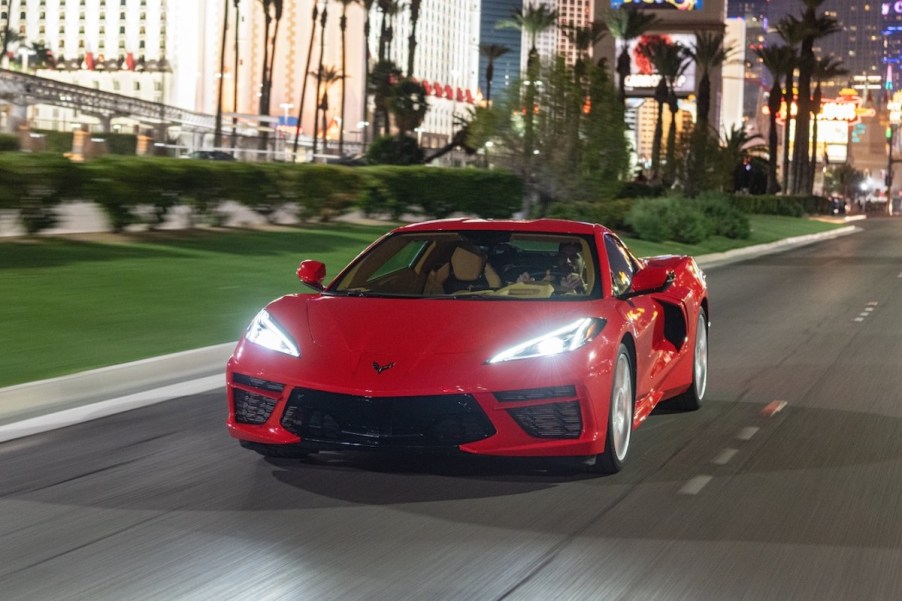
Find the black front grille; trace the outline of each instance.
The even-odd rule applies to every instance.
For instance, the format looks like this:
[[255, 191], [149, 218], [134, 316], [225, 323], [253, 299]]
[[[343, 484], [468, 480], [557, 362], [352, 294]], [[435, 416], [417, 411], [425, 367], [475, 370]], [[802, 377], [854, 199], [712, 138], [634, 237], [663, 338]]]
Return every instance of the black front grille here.
[[571, 398], [576, 396], [576, 388], [572, 385], [565, 385], [561, 386], [515, 390], [495, 392], [494, 395], [499, 401], [504, 402], [526, 401], [564, 397]]
[[261, 424], [265, 422], [272, 413], [277, 401], [270, 397], [236, 388], [233, 392], [235, 419], [237, 423], [254, 424]]
[[540, 438], [577, 438], [581, 434], [582, 426], [579, 403], [577, 401], [569, 402], [538, 405], [508, 409], [509, 413], [526, 432], [532, 436]]
[[447, 448], [487, 438], [495, 433], [494, 427], [471, 395], [445, 395], [402, 397], [368, 397], [338, 394], [306, 389], [294, 389], [281, 419], [282, 426], [305, 441], [350, 446], [377, 448], [399, 448], [404, 447]]

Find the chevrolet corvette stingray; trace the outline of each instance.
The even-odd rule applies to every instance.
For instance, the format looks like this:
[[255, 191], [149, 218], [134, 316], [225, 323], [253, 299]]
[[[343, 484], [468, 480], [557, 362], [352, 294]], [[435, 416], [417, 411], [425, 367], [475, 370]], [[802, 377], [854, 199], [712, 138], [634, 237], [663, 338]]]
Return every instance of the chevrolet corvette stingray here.
[[705, 395], [708, 360], [708, 300], [705, 276], [691, 256], [635, 257], [613, 231], [600, 225], [560, 220], [492, 220], [456, 219], [418, 223], [397, 228], [374, 242], [327, 284], [325, 264], [310, 259], [299, 263], [298, 279], [312, 291], [282, 296], [260, 311], [247, 328], [227, 365], [228, 431], [243, 446], [269, 457], [298, 457], [324, 450], [365, 451], [453, 451], [479, 455], [577, 458], [604, 474], [621, 470], [628, 457], [632, 433], [664, 399], [689, 411], [699, 408]]

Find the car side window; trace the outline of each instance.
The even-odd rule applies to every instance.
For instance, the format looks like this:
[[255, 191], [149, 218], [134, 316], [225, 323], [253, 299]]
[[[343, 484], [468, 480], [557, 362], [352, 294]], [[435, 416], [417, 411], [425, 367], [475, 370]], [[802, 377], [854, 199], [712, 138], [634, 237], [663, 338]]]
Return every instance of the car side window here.
[[611, 236], [605, 235], [605, 244], [612, 281], [612, 292], [614, 296], [619, 296], [628, 290], [633, 276], [637, 268], [631, 256], [619, 241]]

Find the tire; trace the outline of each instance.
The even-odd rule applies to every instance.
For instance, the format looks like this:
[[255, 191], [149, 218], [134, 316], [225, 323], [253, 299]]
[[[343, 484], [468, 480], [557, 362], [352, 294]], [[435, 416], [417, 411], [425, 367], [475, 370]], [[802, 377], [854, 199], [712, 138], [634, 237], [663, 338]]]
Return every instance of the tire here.
[[596, 472], [604, 474], [612, 474], [621, 471], [627, 459], [631, 438], [635, 400], [631, 362], [629, 353], [625, 345], [621, 344], [615, 361], [609, 410], [604, 452], [596, 457], [594, 468]]
[[708, 358], [708, 325], [706, 312], [700, 307], [696, 323], [696, 332], [693, 347], [693, 374], [692, 383], [689, 389], [675, 399], [679, 408], [685, 411], [696, 411], [702, 406], [707, 384]]
[[239, 441], [242, 447], [256, 452], [265, 457], [279, 459], [299, 459], [307, 457], [314, 453], [300, 447], [292, 445], [276, 445], [256, 443], [244, 441]]

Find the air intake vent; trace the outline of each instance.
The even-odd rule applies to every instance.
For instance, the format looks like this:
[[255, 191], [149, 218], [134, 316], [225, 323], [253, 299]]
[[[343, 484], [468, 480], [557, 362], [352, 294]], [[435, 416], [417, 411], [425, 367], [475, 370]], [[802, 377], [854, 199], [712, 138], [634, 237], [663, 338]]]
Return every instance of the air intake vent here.
[[575, 386], [571, 385], [506, 391], [493, 393], [498, 401], [505, 402], [526, 401], [555, 398], [574, 398], [576, 394]]
[[578, 438], [582, 431], [582, 424], [579, 403], [576, 401], [570, 402], [540, 405], [509, 409], [509, 413], [515, 420], [529, 435], [540, 438]]
[[276, 382], [273, 382], [258, 378], [241, 374], [234, 373], [232, 377], [234, 383], [244, 386], [277, 393], [281, 393], [284, 388], [284, 384]]
[[234, 409], [236, 422], [248, 424], [262, 424], [269, 418], [273, 411], [277, 402], [276, 400], [260, 394], [249, 392], [239, 389], [233, 389]]

